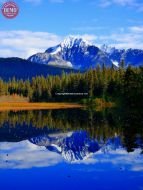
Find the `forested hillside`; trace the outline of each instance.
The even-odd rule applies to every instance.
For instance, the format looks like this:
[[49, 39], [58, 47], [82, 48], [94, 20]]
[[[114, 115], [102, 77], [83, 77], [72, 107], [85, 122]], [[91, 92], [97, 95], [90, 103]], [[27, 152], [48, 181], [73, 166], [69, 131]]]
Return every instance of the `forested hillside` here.
[[58, 67], [50, 66], [42, 64], [33, 63], [23, 59], [19, 58], [0, 58], [0, 77], [4, 79], [5, 80], [9, 80], [7, 79], [15, 77], [17, 79], [24, 79], [22, 80], [30, 79], [31, 81], [32, 77], [39, 76], [41, 75], [47, 77], [45, 76], [52, 75], [61, 75], [63, 71], [66, 73], [74, 72], [78, 72], [75, 70], [66, 68], [62, 68]]
[[143, 105], [143, 67], [135, 68], [129, 67], [125, 70], [122, 66], [118, 69], [113, 68], [106, 68], [103, 64], [102, 68], [98, 67], [95, 69], [90, 70], [84, 73], [74, 73], [68, 74], [64, 73], [60, 76], [56, 75], [57, 76], [46, 76], [48, 77], [41, 76], [35, 77], [30, 80], [17, 80], [14, 78], [6, 82], [1, 79], [0, 82], [0, 95], [9, 95], [16, 94], [24, 96], [29, 97], [30, 101], [35, 102], [61, 101], [68, 101], [87, 102], [88, 99], [91, 103], [96, 97], [101, 98], [107, 101], [116, 101], [120, 102], [121, 101], [131, 106], [137, 105], [138, 106]]

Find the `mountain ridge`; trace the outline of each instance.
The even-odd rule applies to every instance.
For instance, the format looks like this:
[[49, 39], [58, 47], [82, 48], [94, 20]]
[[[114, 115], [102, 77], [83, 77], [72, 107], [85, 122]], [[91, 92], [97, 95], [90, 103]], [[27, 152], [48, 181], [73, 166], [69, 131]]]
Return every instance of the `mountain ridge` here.
[[95, 68], [95, 67], [98, 63], [102, 63], [102, 64], [106, 62], [106, 65], [111, 66], [112, 64], [112, 62], [108, 59], [106, 54], [103, 52], [97, 47], [89, 43], [81, 38], [67, 37], [64, 41], [56, 46], [48, 48], [44, 53], [38, 53], [34, 55], [29, 57], [28, 60], [32, 62], [35, 62], [43, 64], [50, 64], [57, 63], [60, 61], [60, 65], [67, 65], [67, 67], [73, 68], [75, 69], [86, 70], [90, 68]]
[[125, 64], [125, 68], [130, 65], [136, 67], [143, 66], [143, 50], [139, 49], [118, 49], [114, 47], [110, 47], [105, 44], [99, 48], [92, 44], [81, 38], [72, 37], [68, 37], [61, 43], [56, 46], [47, 48], [44, 53], [38, 53], [31, 56], [27, 59], [18, 58], [14, 57], [10, 58], [0, 58], [0, 77], [6, 80], [14, 77], [17, 79], [30, 79], [33, 77], [42, 75], [46, 77], [48, 75], [61, 75], [63, 71], [66, 73], [70, 73], [84, 72], [90, 69], [95, 69], [99, 64], [102, 68], [103, 64], [107, 67], [111, 67], [114, 65], [115, 69], [119, 67], [122, 60], [124, 60]]
[[75, 72], [79, 72], [73, 69], [61, 67], [56, 66], [56, 67], [48, 65], [46, 65], [35, 63], [30, 62], [24, 59], [18, 58], [0, 58], [0, 77], [5, 80], [9, 80], [9, 79], [14, 77], [17, 79], [32, 79], [32, 77], [40, 76], [42, 75], [46, 77], [46, 76], [51, 75], [62, 75], [63, 72], [68, 73]]
[[131, 49], [131, 48], [126, 50], [124, 49], [118, 49], [114, 47], [110, 47], [104, 44], [104, 45], [100, 47], [100, 48], [95, 45], [90, 43], [83, 39], [79, 37], [75, 37], [69, 36], [62, 42], [56, 46], [48, 48], [44, 53], [38, 53], [33, 55], [28, 58], [28, 60], [32, 62], [36, 62], [42, 64], [52, 65], [67, 66], [67, 67], [82, 70], [87, 70], [91, 68], [95, 68], [99, 64], [101, 67], [104, 63], [106, 67], [111, 67], [113, 63], [113, 65], [118, 68], [120, 63], [123, 59], [125, 62], [125, 68], [129, 65], [134, 66], [142, 66], [143, 64], [143, 50], [137, 49]]
[[86, 159], [87, 158], [94, 153], [100, 151], [104, 153], [109, 153], [107, 152], [115, 151], [118, 149], [122, 149], [123, 147], [121, 140], [122, 139], [118, 136], [115, 136], [107, 139], [104, 141], [99, 140], [95, 139], [92, 139], [86, 131], [75, 131], [73, 132], [60, 134], [60, 136], [59, 137], [58, 133], [53, 136], [47, 135], [42, 135], [35, 137], [29, 139], [30, 142], [38, 146], [43, 146], [50, 151], [55, 152], [62, 155], [62, 157], [66, 160], [70, 162], [73, 162]]

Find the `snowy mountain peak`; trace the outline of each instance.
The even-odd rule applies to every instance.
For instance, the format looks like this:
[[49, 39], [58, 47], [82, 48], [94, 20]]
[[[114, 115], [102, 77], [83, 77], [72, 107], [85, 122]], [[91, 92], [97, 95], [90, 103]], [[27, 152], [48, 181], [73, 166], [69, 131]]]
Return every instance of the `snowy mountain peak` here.
[[65, 49], [79, 48], [80, 47], [82, 48], [87, 47], [91, 44], [84, 39], [80, 37], [70, 36], [69, 36], [63, 40], [64, 41], [59, 44], [59, 45], [52, 47], [48, 48], [45, 52], [45, 53], [49, 53], [51, 55], [61, 54], [63, 55]]
[[106, 139], [105, 141], [103, 140], [92, 139], [86, 131], [73, 131], [75, 132], [62, 133], [58, 133], [46, 135], [43, 135], [35, 137], [29, 139], [30, 142], [38, 146], [45, 146], [47, 150], [61, 154], [64, 158], [66, 160], [70, 162], [73, 162], [87, 159], [90, 156], [94, 153], [101, 151], [105, 153], [112, 152], [110, 151], [115, 151], [118, 149], [122, 149], [123, 147], [120, 137], [116, 135], [116, 136]]
[[64, 39], [65, 40], [61, 43], [61, 47], [72, 48], [74, 45], [74, 47], [77, 46], [87, 46], [91, 44], [84, 39], [80, 37], [70, 36], [68, 36], [68, 37]]
[[111, 54], [109, 53], [113, 53], [111, 52], [115, 51], [116, 48], [114, 47], [109, 46], [105, 44], [103, 44], [100, 48], [103, 52]]
[[65, 133], [61, 134], [49, 135], [40, 136], [29, 139], [30, 142], [37, 145], [38, 146], [44, 146], [50, 151], [55, 152], [62, 155], [66, 161], [73, 162], [78, 160], [82, 160], [88, 158], [89, 155], [99, 150], [99, 146], [97, 141], [93, 139], [90, 138], [86, 131], [74, 131], [76, 132]]
[[111, 67], [113, 63], [117, 68], [122, 60], [126, 61], [125, 62], [125, 66], [127, 67], [129, 65], [135, 66], [139, 66], [143, 65], [143, 50], [131, 49], [126, 50], [124, 49], [116, 49], [118, 48], [108, 46], [104, 44], [99, 48], [92, 44], [88, 42], [83, 38], [79, 36], [68, 36], [68, 37], [64, 39], [65, 40], [56, 46], [48, 48], [44, 53], [38, 53], [29, 57], [28, 61], [43, 64], [51, 65], [55, 66], [72, 68], [80, 70], [84, 70], [84, 71], [92, 68], [96, 68], [96, 67], [99, 63], [101, 67], [104, 64], [106, 64], [106, 67]]

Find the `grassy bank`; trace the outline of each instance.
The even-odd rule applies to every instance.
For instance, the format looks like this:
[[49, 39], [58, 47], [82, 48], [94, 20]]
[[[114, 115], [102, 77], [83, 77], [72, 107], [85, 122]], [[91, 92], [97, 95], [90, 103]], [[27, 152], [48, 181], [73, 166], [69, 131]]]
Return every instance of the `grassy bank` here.
[[0, 111], [16, 110], [40, 110], [55, 109], [63, 109], [78, 108], [82, 108], [83, 106], [79, 104], [69, 103], [57, 103], [59, 102], [55, 103], [37, 103], [21, 102], [2, 102], [4, 103], [0, 103]]
[[91, 107], [97, 110], [101, 110], [105, 108], [110, 108], [115, 106], [115, 103], [110, 101], [106, 101], [102, 98], [96, 98], [86, 99], [82, 99], [79, 103], [67, 102], [29, 102], [29, 99], [21, 96], [15, 95], [7, 96], [1, 96], [0, 99], [0, 111], [13, 110], [38, 110], [55, 109], [65, 109], [76, 108]]
[[35, 103], [29, 102], [29, 99], [21, 96], [15, 95], [11, 95], [13, 96], [1, 96], [0, 99], [0, 111], [15, 110], [38, 110], [55, 109], [64, 109], [77, 108], [81, 108], [84, 106], [79, 104], [73, 103], [69, 103], [63, 102], [65, 103], [53, 102], [48, 103], [44, 102], [45, 103], [41, 102]]

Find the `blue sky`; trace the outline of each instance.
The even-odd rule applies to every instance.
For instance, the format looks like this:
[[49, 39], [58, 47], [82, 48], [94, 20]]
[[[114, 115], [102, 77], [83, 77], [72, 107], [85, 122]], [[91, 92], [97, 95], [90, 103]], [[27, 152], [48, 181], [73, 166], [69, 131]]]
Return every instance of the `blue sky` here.
[[[111, 46], [115, 46], [119, 48], [143, 48], [143, 1], [141, 0], [15, 0], [19, 6], [20, 10], [19, 14], [16, 18], [11, 20], [4, 18], [2, 14], [0, 14], [0, 56], [2, 57], [17, 56], [26, 58], [30, 55], [39, 51], [43, 51], [50, 46], [55, 45], [63, 40], [66, 36], [71, 35], [80, 36], [93, 43], [99, 46], [102, 44], [107, 44]], [[2, 7], [4, 0], [0, 0]]]

